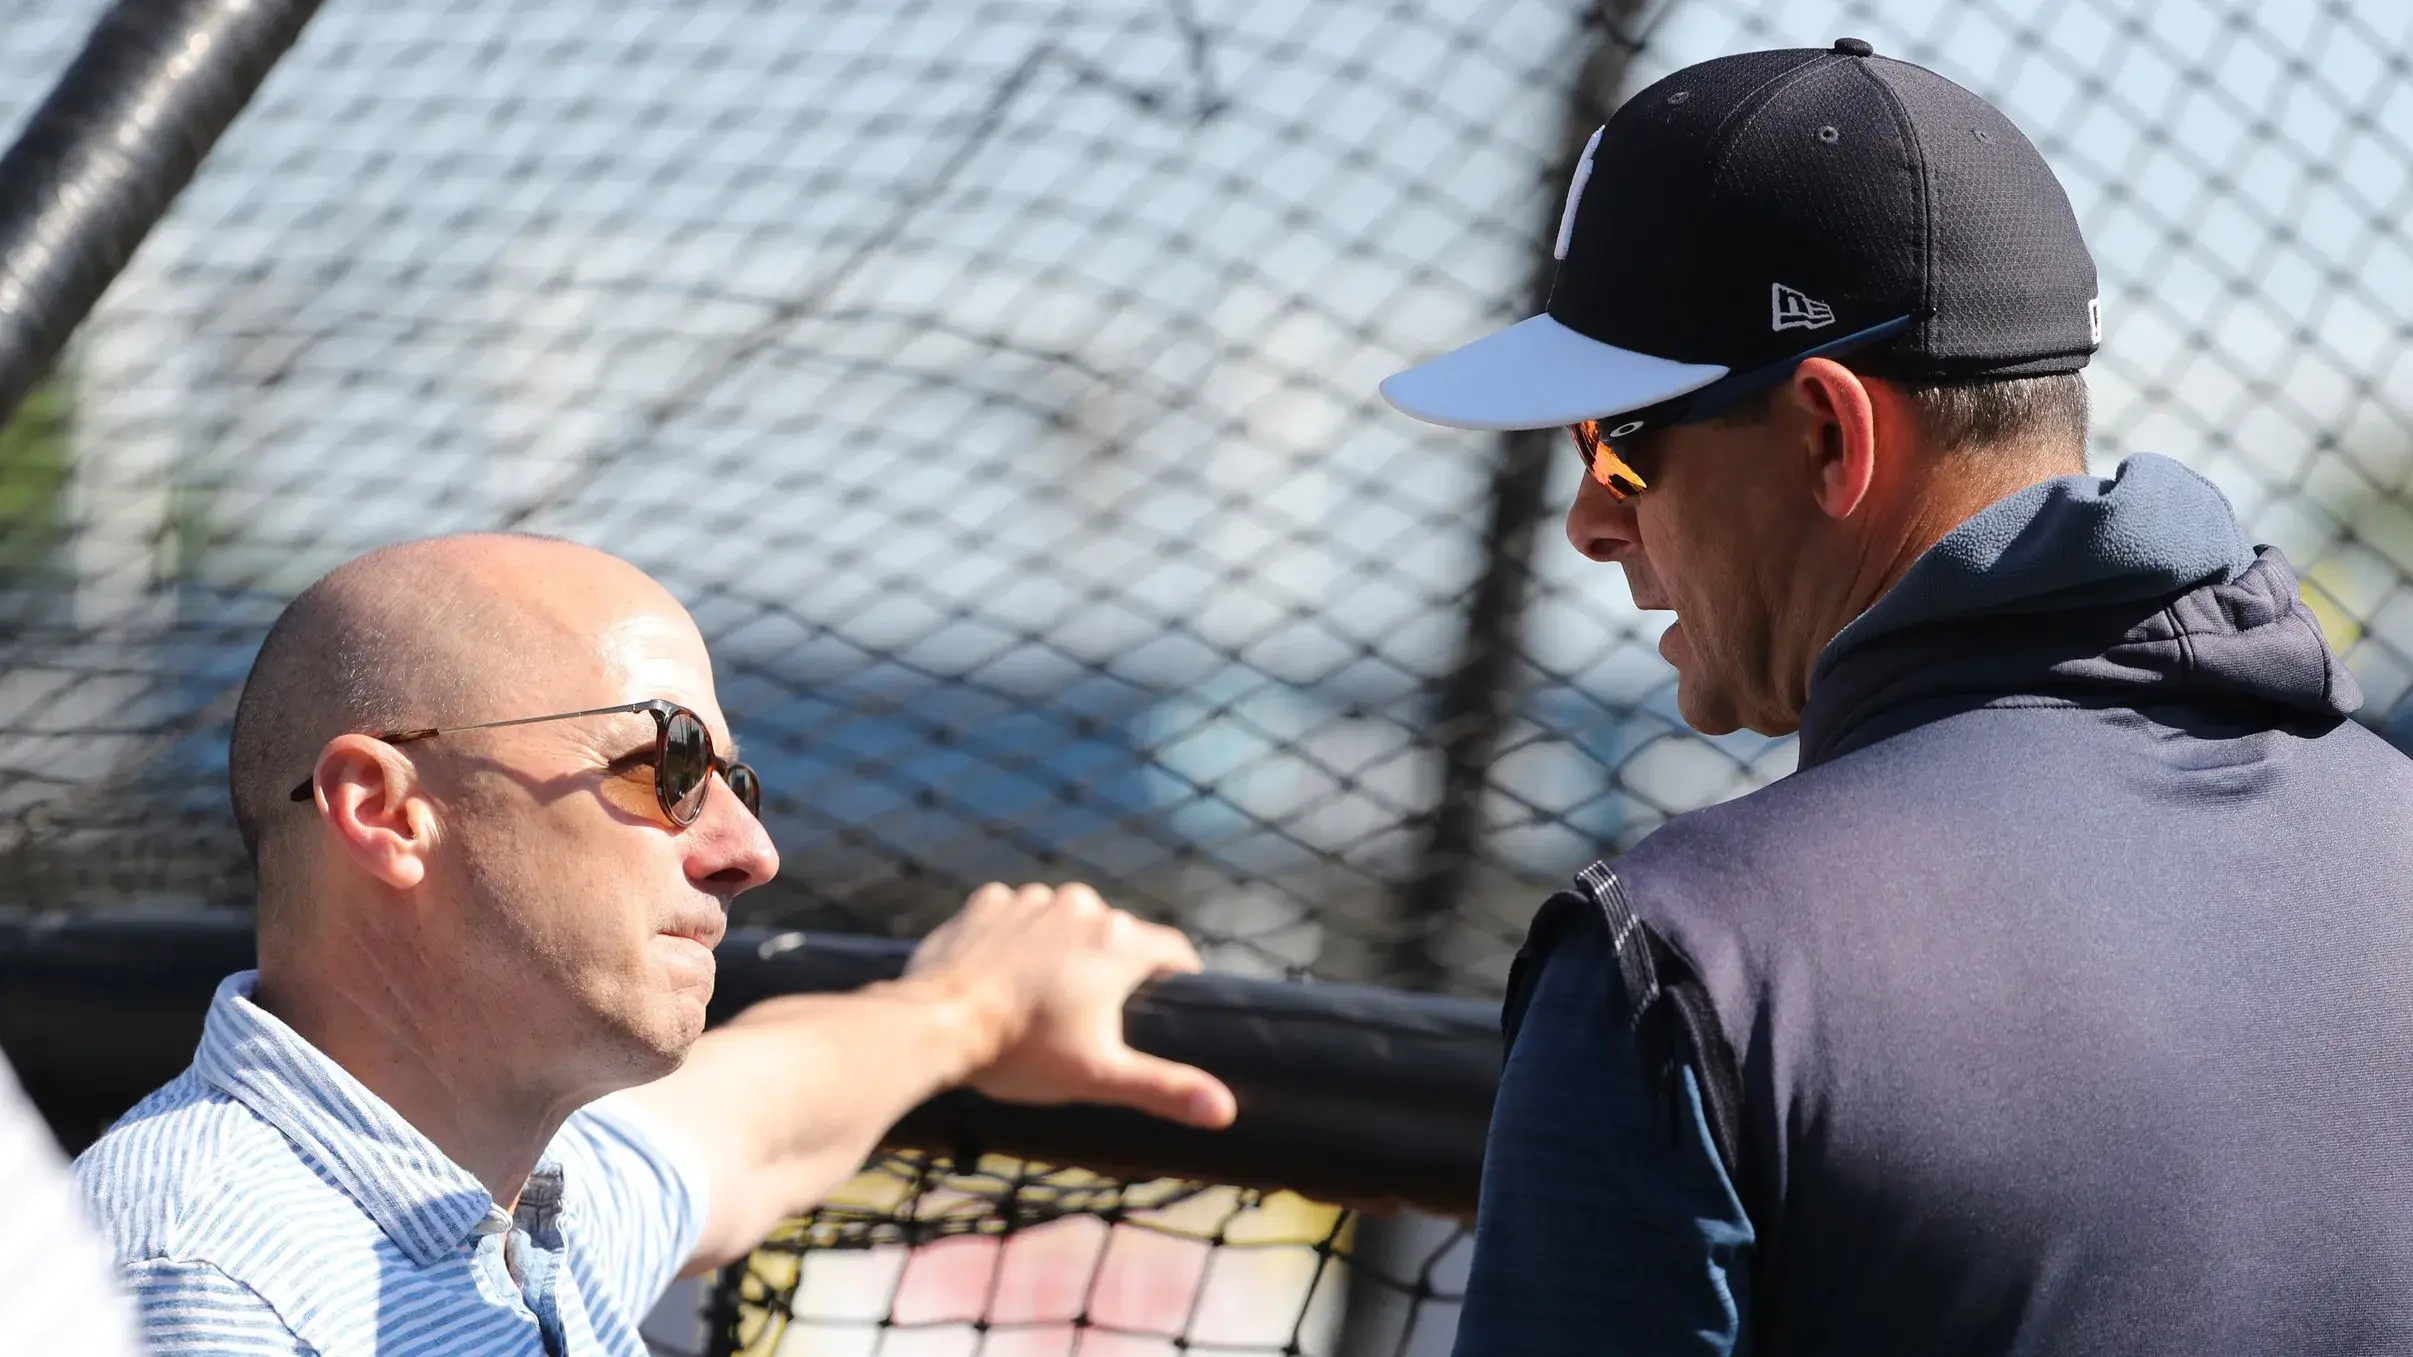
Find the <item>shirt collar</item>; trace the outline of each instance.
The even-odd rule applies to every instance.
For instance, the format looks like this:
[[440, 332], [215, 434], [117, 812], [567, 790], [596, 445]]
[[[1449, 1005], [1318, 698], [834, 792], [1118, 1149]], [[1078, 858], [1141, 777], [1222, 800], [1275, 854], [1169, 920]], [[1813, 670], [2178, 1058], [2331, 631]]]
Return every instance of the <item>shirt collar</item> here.
[[472, 1239], [497, 1206], [485, 1187], [343, 1068], [251, 999], [258, 972], [245, 970], [222, 981], [213, 999], [195, 1060], [197, 1074], [275, 1126], [372, 1219], [419, 1267], [429, 1266]]

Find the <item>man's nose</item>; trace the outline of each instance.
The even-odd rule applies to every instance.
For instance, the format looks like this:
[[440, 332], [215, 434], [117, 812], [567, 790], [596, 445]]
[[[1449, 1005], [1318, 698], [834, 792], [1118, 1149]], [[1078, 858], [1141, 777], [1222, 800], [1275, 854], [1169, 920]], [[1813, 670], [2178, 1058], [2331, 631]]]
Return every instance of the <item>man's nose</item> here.
[[1615, 562], [1622, 551], [1638, 539], [1632, 499], [1620, 496], [1601, 485], [1588, 474], [1582, 478], [1566, 519], [1567, 537], [1576, 550], [1588, 558], [1603, 562]]
[[706, 797], [705, 811], [687, 831], [691, 846], [687, 870], [698, 885], [726, 900], [773, 879], [780, 867], [778, 852], [761, 820], [744, 805], [716, 771]]

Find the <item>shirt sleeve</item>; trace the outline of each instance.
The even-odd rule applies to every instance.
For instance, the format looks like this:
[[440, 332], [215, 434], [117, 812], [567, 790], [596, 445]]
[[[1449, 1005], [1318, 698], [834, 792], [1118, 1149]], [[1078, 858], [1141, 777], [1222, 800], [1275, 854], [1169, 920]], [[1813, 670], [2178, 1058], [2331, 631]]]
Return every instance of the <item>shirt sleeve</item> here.
[[204, 1263], [152, 1258], [127, 1265], [122, 1275], [137, 1307], [145, 1351], [152, 1357], [316, 1357], [316, 1351], [297, 1337], [261, 1296], [217, 1268]]
[[114, 1278], [110, 1254], [87, 1216], [87, 1207], [47, 1126], [22, 1094], [5, 1060], [0, 1058], [0, 1201], [0, 1331], [0, 1353], [75, 1353], [87, 1357], [133, 1357], [137, 1352], [134, 1310]]
[[678, 1132], [631, 1099], [616, 1094], [599, 1100], [573, 1117], [583, 1151], [593, 1159], [576, 1191], [581, 1201], [583, 1248], [601, 1263], [600, 1278], [629, 1315], [641, 1316], [651, 1309], [695, 1250], [706, 1222], [709, 1204], [709, 1175], [698, 1151]]
[[1499, 1088], [1484, 1162], [1473, 1261], [1455, 1347], [1455, 1357], [1675, 1357], [1736, 1357], [1749, 1351], [1749, 1266], [1754, 1232], [1715, 1150], [1692, 1071], [1685, 1070], [1683, 1109], [1688, 1133], [1669, 1141], [1664, 1113], [1643, 1075], [1630, 1036], [1617, 1017], [1625, 1008], [1604, 925], [1587, 915], [1546, 956]]

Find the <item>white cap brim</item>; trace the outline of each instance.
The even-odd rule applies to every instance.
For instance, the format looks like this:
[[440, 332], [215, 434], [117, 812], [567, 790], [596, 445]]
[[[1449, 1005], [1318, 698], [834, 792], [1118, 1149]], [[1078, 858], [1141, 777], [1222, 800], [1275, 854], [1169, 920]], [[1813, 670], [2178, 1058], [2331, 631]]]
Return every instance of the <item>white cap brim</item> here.
[[1380, 386], [1381, 395], [1400, 411], [1425, 422], [1468, 429], [1501, 430], [1548, 428], [1638, 410], [1707, 386], [1730, 371], [1723, 365], [1685, 363], [1612, 346], [1584, 336], [1543, 313], [1388, 378]]

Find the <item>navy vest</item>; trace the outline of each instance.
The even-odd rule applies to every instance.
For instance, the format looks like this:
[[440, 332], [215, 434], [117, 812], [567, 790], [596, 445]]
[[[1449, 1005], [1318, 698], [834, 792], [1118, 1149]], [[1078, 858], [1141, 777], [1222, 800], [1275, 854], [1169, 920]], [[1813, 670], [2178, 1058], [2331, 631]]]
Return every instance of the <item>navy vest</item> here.
[[2174, 464], [2138, 458], [2114, 482], [2072, 477], [2003, 502], [1963, 528], [1830, 646], [1813, 678], [1800, 771], [1750, 796], [1675, 819], [1546, 910], [1535, 949], [1570, 906], [1631, 917], [1619, 956], [1646, 1071], [1698, 1066], [1727, 1163], [1758, 1230], [1752, 1335], [1757, 1354], [2413, 1354], [2413, 763], [2345, 717], [2359, 702], [2276, 552], [2248, 553], [2215, 492]]

